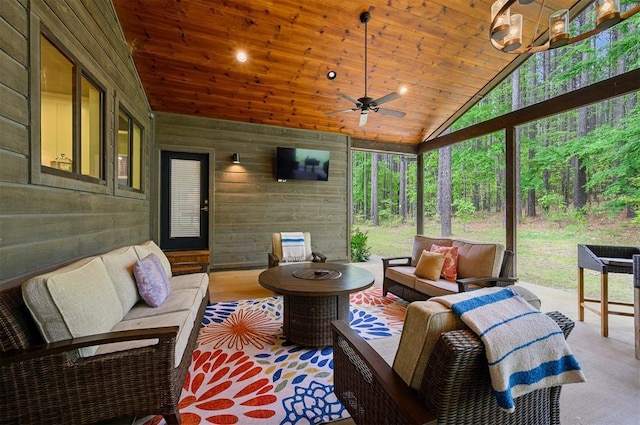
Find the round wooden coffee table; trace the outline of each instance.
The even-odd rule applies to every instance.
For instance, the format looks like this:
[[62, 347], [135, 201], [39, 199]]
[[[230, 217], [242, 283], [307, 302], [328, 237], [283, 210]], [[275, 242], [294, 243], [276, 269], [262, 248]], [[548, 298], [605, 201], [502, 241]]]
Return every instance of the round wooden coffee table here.
[[259, 283], [266, 288], [283, 295], [284, 306], [283, 329], [284, 335], [289, 341], [299, 345], [319, 347], [332, 345], [331, 321], [339, 319], [349, 322], [349, 294], [368, 288], [373, 285], [375, 278], [369, 271], [352, 265], [335, 263], [294, 263], [267, 269], [259, 275]]

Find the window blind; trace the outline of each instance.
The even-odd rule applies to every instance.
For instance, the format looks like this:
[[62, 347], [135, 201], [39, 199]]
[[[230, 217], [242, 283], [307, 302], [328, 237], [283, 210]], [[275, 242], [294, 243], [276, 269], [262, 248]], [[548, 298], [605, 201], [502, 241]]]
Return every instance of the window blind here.
[[171, 159], [170, 170], [170, 228], [169, 230], [170, 238], [191, 237], [200, 237], [200, 162], [195, 160]]

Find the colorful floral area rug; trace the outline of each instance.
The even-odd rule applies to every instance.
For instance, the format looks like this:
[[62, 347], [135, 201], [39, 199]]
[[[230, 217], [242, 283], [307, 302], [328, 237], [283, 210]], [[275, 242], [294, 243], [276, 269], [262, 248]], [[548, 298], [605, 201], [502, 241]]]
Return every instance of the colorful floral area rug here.
[[[306, 348], [286, 342], [282, 332], [283, 301], [280, 296], [261, 299], [214, 303], [207, 307], [192, 363], [183, 389], [180, 405], [182, 425], [207, 424], [284, 424], [314, 424], [347, 418], [349, 414], [333, 393], [333, 362], [332, 347]], [[365, 339], [374, 339], [400, 334], [407, 303], [391, 295], [383, 297], [378, 287], [350, 295], [350, 326]], [[165, 424], [160, 416], [145, 421], [145, 425]]]

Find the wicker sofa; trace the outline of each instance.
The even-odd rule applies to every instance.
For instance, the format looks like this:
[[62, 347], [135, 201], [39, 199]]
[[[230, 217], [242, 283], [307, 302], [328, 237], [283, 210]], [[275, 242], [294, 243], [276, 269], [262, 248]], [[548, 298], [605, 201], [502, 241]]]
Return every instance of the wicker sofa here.
[[[498, 407], [492, 387], [483, 343], [453, 312], [439, 302], [428, 300], [409, 303], [401, 336], [366, 341], [343, 321], [332, 321], [334, 362], [334, 392], [357, 424], [417, 424], [424, 425], [491, 424], [496, 425], [511, 424], [560, 425], [560, 386], [539, 389], [516, 398], [516, 412], [508, 413]], [[546, 314], [554, 319], [567, 338], [575, 323], [557, 311]], [[517, 292], [538, 309], [541, 303], [536, 296], [523, 288], [514, 286], [513, 290]]]
[[[180, 424], [178, 402], [195, 345], [205, 307], [208, 303], [208, 274], [204, 273], [176, 276], [171, 276], [171, 266], [161, 250], [152, 241], [141, 244], [124, 247], [99, 256], [89, 257], [30, 279], [22, 284], [0, 292], [0, 424], [41, 424], [46, 423], [85, 424], [132, 416], [163, 415], [168, 424]], [[151, 253], [157, 254], [169, 279], [170, 292], [164, 303], [154, 309], [139, 299], [133, 273], [134, 264]]]
[[[502, 244], [477, 242], [450, 238], [434, 238], [422, 235], [415, 235], [413, 245], [412, 256], [383, 258], [383, 292], [385, 296], [390, 292], [406, 300], [411, 301], [425, 300], [434, 296], [439, 296], [462, 292], [487, 286], [505, 286], [514, 284], [518, 279], [510, 276], [512, 268], [513, 253], [505, 249]], [[458, 248], [457, 275], [456, 281], [450, 281], [443, 278], [432, 280], [415, 276], [416, 266], [423, 250], [430, 251], [433, 244], [441, 246]]]

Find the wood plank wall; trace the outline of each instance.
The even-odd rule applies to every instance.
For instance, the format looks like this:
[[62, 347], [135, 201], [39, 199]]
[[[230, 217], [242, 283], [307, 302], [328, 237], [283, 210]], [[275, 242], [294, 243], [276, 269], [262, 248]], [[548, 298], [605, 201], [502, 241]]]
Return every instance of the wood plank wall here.
[[[271, 233], [283, 231], [311, 231], [313, 249], [322, 252], [332, 261], [347, 261], [349, 257], [349, 169], [349, 139], [346, 135], [226, 121], [180, 115], [155, 113], [155, 143], [158, 150], [183, 150], [209, 152], [213, 157], [211, 199], [212, 222], [210, 242], [212, 269], [248, 268], [267, 267], [267, 252], [271, 250]], [[277, 182], [275, 175], [275, 159], [277, 146], [326, 150], [330, 151], [329, 180], [325, 182], [309, 181], [297, 181]], [[241, 164], [237, 165], [230, 163], [233, 152], [240, 153]]]
[[[148, 239], [151, 235], [149, 186], [152, 125], [148, 116], [150, 109], [110, 0], [0, 0], [0, 282], [0, 286], [21, 276], [49, 268], [54, 265]], [[32, 37], [39, 37], [40, 27], [45, 26], [64, 46], [106, 89], [107, 110], [105, 119], [108, 163], [107, 181], [95, 190], [67, 178], [64, 187], [52, 187], [50, 182], [37, 181], [37, 174], [30, 164], [34, 147], [30, 139], [32, 133], [39, 134], [39, 109], [35, 109], [31, 99], [40, 99], [36, 89], [30, 94], [30, 81], [39, 81], [40, 71], [31, 59], [39, 57], [38, 44]], [[121, 102], [146, 130], [146, 187], [143, 195], [119, 191], [113, 177], [116, 117]]]

